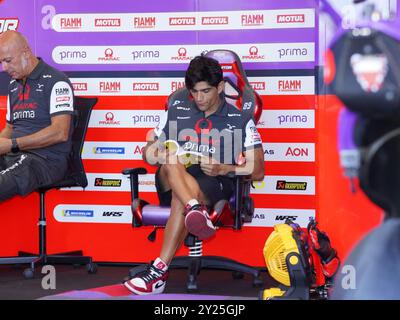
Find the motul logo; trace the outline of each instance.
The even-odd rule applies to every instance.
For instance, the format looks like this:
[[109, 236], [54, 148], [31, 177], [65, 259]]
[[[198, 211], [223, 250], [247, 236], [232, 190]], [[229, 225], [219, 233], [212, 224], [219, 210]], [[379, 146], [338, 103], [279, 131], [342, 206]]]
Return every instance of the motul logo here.
[[266, 86], [265, 87], [265, 82], [250, 82], [251, 87], [255, 90], [265, 90]]
[[134, 27], [137, 28], [154, 28], [156, 24], [156, 18], [154, 17], [134, 17]]
[[6, 19], [0, 18], [0, 33], [2, 33], [8, 30], [17, 30], [19, 24], [19, 20], [15, 18], [4, 18]]
[[101, 92], [120, 92], [121, 90], [121, 83], [118, 81], [114, 81], [110, 82], [106, 81], [101, 81], [99, 84], [100, 93]]
[[278, 90], [281, 92], [296, 92], [301, 91], [301, 80], [279, 80], [278, 83]]
[[229, 18], [226, 16], [222, 16], [220, 17], [202, 17], [202, 25], [225, 25], [229, 23]]
[[286, 152], [285, 155], [285, 156], [289, 156], [298, 157], [308, 156], [309, 152], [308, 153], [308, 148], [293, 148], [289, 147]]
[[72, 83], [74, 91], [87, 91], [88, 87], [87, 83]]
[[95, 19], [95, 26], [98, 27], [117, 27], [121, 26], [121, 19], [117, 18], [113, 19]]
[[264, 15], [262, 14], [253, 14], [247, 15], [241, 15], [241, 22], [242, 26], [259, 26], [264, 24]]
[[170, 18], [169, 19], [169, 25], [173, 26], [182, 25], [186, 26], [187, 25], [195, 25], [196, 21], [196, 18], [194, 17], [172, 17]]
[[171, 86], [171, 92], [173, 92], [183, 87], [185, 87], [185, 82], [183, 81], [172, 81]]
[[295, 15], [278, 15], [277, 18], [277, 23], [304, 23], [305, 21], [305, 15], [303, 14], [299, 14]]
[[158, 91], [159, 89], [159, 83], [133, 83], [133, 91]]
[[61, 29], [80, 29], [82, 26], [82, 19], [80, 18], [61, 18], [60, 21], [60, 25]]

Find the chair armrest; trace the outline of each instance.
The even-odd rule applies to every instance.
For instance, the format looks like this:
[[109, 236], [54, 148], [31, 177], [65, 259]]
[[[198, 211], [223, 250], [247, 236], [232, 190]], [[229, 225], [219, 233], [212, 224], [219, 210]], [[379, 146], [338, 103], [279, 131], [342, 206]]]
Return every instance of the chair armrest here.
[[127, 168], [122, 170], [122, 174], [127, 175], [129, 175], [131, 191], [131, 198], [132, 202], [135, 199], [139, 198], [139, 180], [138, 176], [140, 175], [147, 174], [147, 170], [142, 167], [138, 167], [140, 168]]
[[132, 175], [147, 174], [147, 170], [145, 168], [141, 167], [137, 168], [127, 168], [122, 170], [122, 174], [127, 175]]

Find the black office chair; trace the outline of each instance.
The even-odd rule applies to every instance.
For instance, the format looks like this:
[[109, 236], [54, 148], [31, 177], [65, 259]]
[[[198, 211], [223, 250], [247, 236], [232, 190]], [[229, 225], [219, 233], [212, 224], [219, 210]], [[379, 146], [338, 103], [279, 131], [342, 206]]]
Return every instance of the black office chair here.
[[[234, 52], [227, 50], [215, 50], [207, 53], [207, 56], [216, 59], [221, 65], [224, 73], [225, 87], [225, 95], [227, 100], [244, 112], [252, 114], [257, 122], [261, 116], [262, 104], [260, 97], [251, 87], [243, 70], [240, 59]], [[188, 278], [186, 286], [188, 292], [197, 291], [197, 276], [202, 268], [209, 268], [233, 271], [233, 278], [242, 278], [244, 273], [253, 275], [253, 285], [263, 285], [258, 269], [224, 257], [202, 255], [202, 241], [193, 235], [189, 234], [184, 243], [189, 249], [189, 256], [173, 258], [170, 268], [188, 268]], [[251, 222], [254, 211], [253, 199], [249, 196], [251, 180], [247, 177], [230, 175], [235, 181], [235, 190], [230, 201], [222, 200], [215, 204], [210, 217], [215, 226], [231, 228], [240, 230], [244, 222]], [[151, 205], [139, 198], [138, 191], [138, 175], [147, 173], [146, 168], [123, 169], [123, 174], [130, 176], [131, 191], [132, 199], [133, 227], [139, 227], [143, 225], [155, 226], [154, 230], [149, 237], [149, 241], [154, 241], [157, 228], [165, 227], [170, 213], [170, 208]], [[168, 100], [168, 105], [173, 105], [175, 101], [190, 99], [190, 94], [186, 88], [182, 88], [171, 94]], [[143, 265], [130, 270], [129, 277], [133, 277], [142, 270]]]
[[[335, 280], [335, 285], [331, 299], [352, 300], [400, 299], [400, 275], [399, 271], [400, 259], [400, 199], [399, 195], [400, 185], [400, 126], [376, 138], [376, 132], [366, 132], [365, 136], [375, 136], [376, 140], [363, 150], [362, 163], [359, 174], [360, 186], [369, 199], [385, 211], [385, 221], [366, 235], [353, 249], [343, 265], [345, 267], [352, 266], [354, 273], [354, 287], [350, 289], [343, 288], [342, 283], [348, 283], [351, 275], [349, 271], [340, 273]], [[383, 127], [383, 121], [379, 127]]]
[[40, 187], [37, 191], [40, 197], [40, 213], [38, 225], [39, 233], [39, 254], [35, 254], [23, 252], [19, 252], [17, 257], [6, 257], [0, 258], [0, 264], [30, 264], [30, 268], [25, 269], [23, 273], [25, 278], [33, 278], [36, 264], [67, 264], [80, 265], [85, 264], [89, 273], [95, 273], [98, 267], [92, 262], [92, 258], [87, 256], [83, 256], [82, 251], [75, 251], [48, 255], [46, 249], [46, 224], [45, 201], [45, 195], [48, 190], [72, 187], [81, 187], [85, 188], [88, 184], [81, 157], [82, 150], [92, 109], [97, 102], [97, 98], [91, 98], [75, 97], [74, 125], [72, 137], [72, 149], [70, 155], [69, 165], [66, 176], [60, 181], [56, 183]]

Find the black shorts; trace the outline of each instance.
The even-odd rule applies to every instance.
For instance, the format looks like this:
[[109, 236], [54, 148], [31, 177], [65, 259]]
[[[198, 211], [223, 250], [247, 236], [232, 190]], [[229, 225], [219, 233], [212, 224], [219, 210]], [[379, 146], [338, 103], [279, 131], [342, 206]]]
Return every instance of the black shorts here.
[[0, 157], [0, 202], [10, 198], [16, 195], [27, 195], [40, 187], [54, 182], [61, 179], [63, 177], [65, 170], [61, 170], [50, 165], [46, 159], [32, 153], [24, 152], [20, 152], [15, 154], [11, 153], [1, 156]]
[[[224, 199], [229, 200], [233, 194], [234, 190], [234, 184], [232, 179], [220, 176], [215, 177], [206, 175], [201, 169], [199, 165], [193, 165], [187, 169], [187, 172], [195, 178], [199, 185], [200, 189], [207, 198], [209, 202], [208, 206], [212, 207], [217, 201]], [[159, 169], [158, 169], [155, 176], [155, 184], [157, 191], [158, 196], [161, 206], [170, 206], [172, 197], [172, 190], [162, 190], [162, 188], [159, 177]]]

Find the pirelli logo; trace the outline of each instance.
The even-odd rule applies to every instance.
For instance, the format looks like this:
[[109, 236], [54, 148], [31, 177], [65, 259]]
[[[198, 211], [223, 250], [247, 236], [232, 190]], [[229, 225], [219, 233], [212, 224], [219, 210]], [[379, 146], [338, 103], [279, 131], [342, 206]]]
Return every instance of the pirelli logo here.
[[122, 180], [120, 179], [109, 179], [99, 178], [95, 178], [94, 186], [99, 187], [121, 187], [122, 183]]
[[276, 186], [276, 190], [301, 190], [305, 191], [307, 188], [307, 182], [290, 182], [283, 180], [278, 180]]

